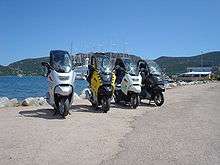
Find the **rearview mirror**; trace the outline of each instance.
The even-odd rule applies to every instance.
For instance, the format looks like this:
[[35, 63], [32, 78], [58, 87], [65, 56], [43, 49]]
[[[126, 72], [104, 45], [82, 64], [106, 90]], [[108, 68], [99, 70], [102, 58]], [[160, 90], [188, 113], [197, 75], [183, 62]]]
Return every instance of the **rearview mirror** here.
[[41, 65], [48, 68], [49, 69], [53, 69], [51, 65], [47, 62], [42, 62]]
[[77, 64], [76, 63], [72, 63], [72, 69], [74, 70], [77, 66]]

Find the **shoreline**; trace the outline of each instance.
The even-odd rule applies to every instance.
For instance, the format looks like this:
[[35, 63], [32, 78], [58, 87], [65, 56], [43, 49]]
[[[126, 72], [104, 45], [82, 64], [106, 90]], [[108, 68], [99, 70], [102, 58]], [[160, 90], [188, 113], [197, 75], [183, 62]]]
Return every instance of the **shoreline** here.
[[[32, 96], [23, 99], [11, 98], [11, 99], [6, 96], [2, 96], [4, 97], [0, 97], [0, 109], [6, 107], [13, 107], [22, 106], [22, 103], [29, 99], [31, 99], [36, 102], [38, 102], [38, 100], [42, 100], [40, 101], [41, 102], [34, 104], [39, 106], [42, 105], [47, 105], [47, 103], [45, 97], [46, 96], [40, 96], [30, 97]], [[216, 81], [211, 80], [209, 81], [197, 81], [187, 82], [189, 83], [182, 81], [170, 83], [165, 84], [165, 86], [166, 90], [175, 89], [175, 88], [185, 86], [198, 85], [211, 83], [215, 83], [219, 81]], [[84, 90], [88, 88], [85, 88], [78, 93], [74, 92], [74, 96], [78, 99], [79, 98], [83, 98], [85, 97]], [[28, 106], [30, 105], [26, 105], [26, 103], [25, 102], [25, 106]], [[83, 81], [85, 80], [80, 80]]]
[[[10, 99], [16, 99], [21, 102], [22, 101], [30, 97], [45, 97], [46, 93], [48, 90], [48, 86], [47, 79], [43, 77], [39, 76], [32, 77], [28, 76], [29, 77], [22, 77], [11, 76], [7, 77], [1, 77], [0, 86], [0, 98], [2, 97], [6, 97]], [[75, 86], [74, 92], [80, 95], [82, 90], [85, 88], [87, 88], [87, 82], [83, 80], [76, 80], [74, 84]]]

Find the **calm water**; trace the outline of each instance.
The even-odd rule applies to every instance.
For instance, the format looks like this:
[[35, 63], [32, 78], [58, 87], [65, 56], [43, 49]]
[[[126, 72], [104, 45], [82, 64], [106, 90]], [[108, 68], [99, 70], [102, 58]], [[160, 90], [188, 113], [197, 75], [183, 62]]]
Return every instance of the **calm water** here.
[[[48, 91], [48, 87], [46, 78], [44, 77], [38, 76], [32, 77], [26, 76], [28, 77], [7, 76], [0, 76], [0, 97], [7, 97], [11, 99], [13, 98], [17, 98], [19, 100], [26, 99], [24, 98], [31, 97], [40, 97], [40, 96], [44, 97], [46, 92]], [[75, 92], [78, 94], [85, 88], [87, 87], [87, 82], [84, 80], [76, 80], [75, 85]]]

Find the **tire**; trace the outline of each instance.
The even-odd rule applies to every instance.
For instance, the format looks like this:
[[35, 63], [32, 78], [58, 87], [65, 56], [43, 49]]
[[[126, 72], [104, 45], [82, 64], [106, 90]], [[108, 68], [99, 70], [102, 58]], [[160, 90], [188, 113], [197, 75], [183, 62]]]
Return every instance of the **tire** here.
[[53, 111], [53, 113], [54, 111], [53, 116], [57, 115], [58, 111], [57, 107], [54, 107]]
[[97, 103], [92, 103], [92, 107], [96, 110], [98, 107]]
[[136, 94], [132, 94], [131, 98], [130, 103], [131, 108], [136, 109], [138, 107], [139, 103], [140, 99], [139, 101], [139, 96]]
[[59, 103], [59, 111], [62, 117], [65, 119], [65, 118], [69, 113], [69, 101], [66, 97], [66, 99], [62, 99]]
[[101, 102], [102, 110], [105, 114], [106, 113], [109, 111], [110, 107], [110, 100], [111, 102], [110, 98], [104, 98], [106, 97], [102, 98]]
[[164, 97], [162, 92], [157, 92], [159, 93], [156, 93], [154, 97], [154, 101], [157, 106], [161, 106], [164, 102]]
[[69, 99], [66, 99], [64, 103], [64, 116], [67, 116], [69, 114], [69, 110], [70, 104], [69, 106], [70, 102], [69, 104]]
[[118, 96], [115, 96], [114, 99], [115, 103], [118, 104], [120, 103], [120, 99], [119, 101]]

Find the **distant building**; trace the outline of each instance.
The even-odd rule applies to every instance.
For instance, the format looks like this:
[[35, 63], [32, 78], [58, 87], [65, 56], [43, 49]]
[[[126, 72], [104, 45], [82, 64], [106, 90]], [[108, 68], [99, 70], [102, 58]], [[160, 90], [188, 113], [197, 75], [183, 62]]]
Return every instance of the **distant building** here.
[[212, 67], [187, 67], [187, 72], [212, 72]]
[[178, 80], [187, 81], [195, 81], [206, 80], [210, 80], [211, 78], [212, 73], [213, 69], [212, 67], [187, 67], [187, 72], [185, 73], [181, 73], [183, 74], [178, 75], [176, 79]]

